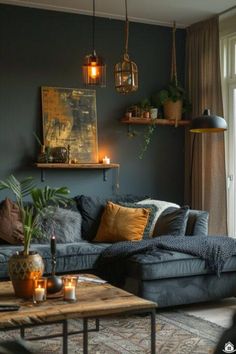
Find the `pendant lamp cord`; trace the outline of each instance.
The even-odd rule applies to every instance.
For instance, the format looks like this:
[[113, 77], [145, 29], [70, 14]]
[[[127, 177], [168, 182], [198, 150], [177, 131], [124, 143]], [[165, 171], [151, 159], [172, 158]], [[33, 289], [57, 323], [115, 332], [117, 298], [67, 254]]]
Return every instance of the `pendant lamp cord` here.
[[128, 48], [129, 32], [129, 23], [128, 19], [127, 4], [127, 0], [125, 0], [125, 8], [126, 16], [125, 31], [125, 57], [128, 57]]
[[95, 0], [93, 0], [93, 14], [92, 29], [92, 43], [93, 55], [97, 56], [96, 55], [95, 48]]
[[172, 39], [172, 55], [171, 72], [171, 82], [173, 82], [177, 87], [178, 83], [177, 76], [176, 59], [176, 46], [175, 39], [176, 25], [175, 20], [173, 24]]

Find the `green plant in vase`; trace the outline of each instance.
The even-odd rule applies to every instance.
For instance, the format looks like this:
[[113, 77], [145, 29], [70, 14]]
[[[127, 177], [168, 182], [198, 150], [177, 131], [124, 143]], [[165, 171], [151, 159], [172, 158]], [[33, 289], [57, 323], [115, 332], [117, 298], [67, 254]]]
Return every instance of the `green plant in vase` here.
[[[30, 251], [31, 238], [42, 235], [39, 226], [40, 217], [45, 215], [45, 213], [53, 213], [55, 206], [62, 204], [66, 204], [68, 200], [67, 196], [69, 193], [68, 187], [52, 188], [46, 186], [42, 189], [36, 187], [33, 178], [29, 177], [20, 181], [14, 176], [12, 175], [4, 181], [0, 181], [0, 190], [6, 189], [12, 192], [15, 197], [17, 205], [19, 209], [20, 217], [22, 223], [23, 239], [23, 250], [17, 254], [12, 255], [9, 260], [9, 274], [13, 284], [16, 295], [20, 297], [28, 297], [32, 296], [33, 286], [33, 278], [43, 275], [44, 266], [43, 261], [40, 255]], [[23, 200], [29, 196], [31, 200], [26, 202]]]

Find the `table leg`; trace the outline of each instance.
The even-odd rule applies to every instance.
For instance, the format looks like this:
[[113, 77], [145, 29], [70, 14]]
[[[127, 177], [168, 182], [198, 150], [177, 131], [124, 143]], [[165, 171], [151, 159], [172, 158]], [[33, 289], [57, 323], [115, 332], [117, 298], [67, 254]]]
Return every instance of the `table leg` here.
[[96, 324], [95, 331], [99, 331], [100, 326], [100, 322], [99, 318], [96, 318], [95, 322]]
[[63, 323], [63, 354], [68, 354], [68, 325], [67, 320], [64, 320]]
[[25, 337], [25, 330], [22, 326], [20, 329], [20, 335], [23, 340]]
[[88, 319], [84, 318], [83, 321], [83, 354], [88, 354]]
[[151, 354], [155, 354], [156, 352], [156, 311], [154, 310], [152, 310], [151, 315]]

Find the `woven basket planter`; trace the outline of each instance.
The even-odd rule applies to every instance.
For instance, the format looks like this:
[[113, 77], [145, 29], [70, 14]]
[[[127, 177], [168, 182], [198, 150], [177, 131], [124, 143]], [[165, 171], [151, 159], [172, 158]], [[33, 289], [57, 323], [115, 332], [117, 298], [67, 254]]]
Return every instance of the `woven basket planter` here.
[[163, 104], [164, 112], [164, 118], [166, 119], [177, 120], [181, 120], [182, 118], [182, 108], [183, 104], [182, 100], [179, 100], [175, 102], [168, 100]]

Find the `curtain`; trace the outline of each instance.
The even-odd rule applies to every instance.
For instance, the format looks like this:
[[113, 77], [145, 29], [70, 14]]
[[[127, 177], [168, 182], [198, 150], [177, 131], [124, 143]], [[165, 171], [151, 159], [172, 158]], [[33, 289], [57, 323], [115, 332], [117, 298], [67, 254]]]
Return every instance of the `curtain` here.
[[[226, 186], [225, 163], [224, 138], [224, 133], [208, 133], [196, 134], [195, 138], [194, 151], [193, 148], [193, 134], [186, 131], [186, 173], [187, 177], [186, 184], [186, 197], [188, 201], [193, 209], [200, 209], [209, 211], [210, 216], [209, 221], [209, 234], [222, 235], [227, 234], [226, 208]], [[212, 114], [223, 116], [223, 110], [221, 86], [220, 71], [219, 38], [219, 27], [218, 18], [214, 18], [192, 25], [187, 29], [186, 48], [186, 86], [192, 106], [192, 118], [202, 115], [205, 108], [209, 108]]]

